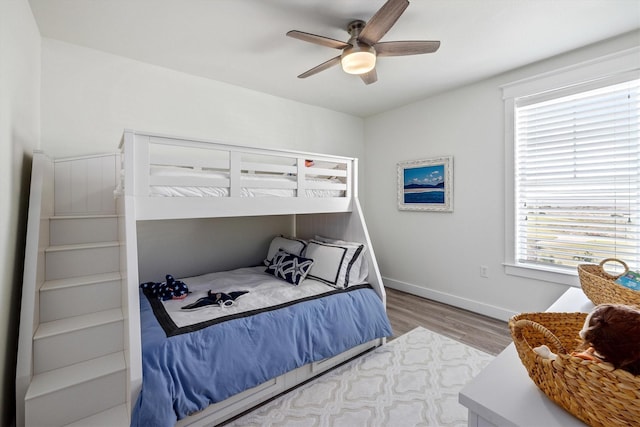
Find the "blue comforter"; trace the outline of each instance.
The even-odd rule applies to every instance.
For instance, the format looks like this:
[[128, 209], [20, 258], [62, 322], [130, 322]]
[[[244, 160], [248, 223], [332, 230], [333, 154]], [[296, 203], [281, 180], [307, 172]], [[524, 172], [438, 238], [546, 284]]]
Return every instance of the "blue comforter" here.
[[143, 372], [143, 385], [132, 415], [131, 426], [173, 426], [176, 421], [236, 394], [303, 365], [336, 355], [348, 349], [371, 340], [392, 335], [392, 331], [382, 303], [374, 290], [368, 287], [357, 287], [310, 300], [306, 299], [288, 306], [222, 322], [193, 332], [179, 334], [168, 337], [158, 321], [147, 298], [141, 294], [141, 317]]

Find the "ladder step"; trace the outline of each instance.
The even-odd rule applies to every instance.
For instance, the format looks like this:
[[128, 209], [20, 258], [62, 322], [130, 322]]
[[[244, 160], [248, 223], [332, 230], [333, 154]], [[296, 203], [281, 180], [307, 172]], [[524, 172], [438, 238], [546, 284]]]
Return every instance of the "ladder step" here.
[[45, 249], [45, 253], [50, 253], [70, 251], [90, 249], [104, 248], [111, 247], [119, 247], [120, 243], [117, 241], [112, 241], [108, 242], [98, 242], [84, 243], [74, 244], [58, 245], [50, 246]]
[[79, 215], [75, 216], [55, 216], [50, 218], [50, 245], [54, 246], [70, 244], [111, 241], [118, 239], [118, 219], [117, 215]]
[[94, 313], [88, 314], [61, 319], [49, 322], [41, 323], [34, 334], [34, 340], [41, 339], [61, 334], [80, 330], [120, 321], [123, 319], [121, 308], [117, 308]]
[[126, 368], [124, 355], [122, 351], [66, 367], [34, 375], [25, 397], [25, 426], [61, 426], [81, 420], [114, 407], [125, 403], [126, 389]]
[[55, 290], [72, 288], [118, 280], [121, 280], [121, 274], [118, 272], [111, 272], [109, 273], [105, 273], [67, 278], [46, 281], [39, 290], [42, 291], [53, 291]]
[[121, 298], [122, 278], [119, 272], [92, 275], [53, 280], [45, 282], [40, 289], [40, 322], [46, 322], [121, 307]]
[[129, 418], [127, 414], [127, 407], [123, 404], [109, 409], [87, 418], [85, 418], [71, 424], [66, 425], [65, 427], [129, 427]]
[[88, 243], [67, 245], [51, 246], [45, 249], [45, 274], [46, 280], [53, 280], [119, 271], [120, 269], [120, 243], [116, 241], [114, 242]]
[[61, 368], [35, 375], [32, 379], [31, 384], [24, 399], [28, 400], [43, 396], [72, 386], [90, 381], [111, 374], [125, 370], [125, 362], [123, 352], [117, 352], [104, 356]]
[[124, 349], [123, 339], [124, 327], [123, 315], [120, 308], [66, 318], [40, 324], [34, 335], [33, 352], [33, 369], [36, 374], [57, 369], [119, 351]]
[[65, 220], [86, 219], [91, 219], [114, 218], [118, 218], [117, 214], [88, 214], [84, 215], [56, 215], [49, 218], [52, 220]]

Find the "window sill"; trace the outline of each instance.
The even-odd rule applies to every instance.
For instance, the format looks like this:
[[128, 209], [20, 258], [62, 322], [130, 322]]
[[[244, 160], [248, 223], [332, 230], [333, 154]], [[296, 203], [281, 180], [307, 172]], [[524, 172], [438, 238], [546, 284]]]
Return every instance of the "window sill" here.
[[505, 270], [505, 274], [559, 284], [575, 287], [580, 287], [579, 279], [577, 274], [577, 270], [574, 272], [568, 272], [564, 270], [549, 268], [537, 268], [530, 266], [526, 266], [518, 264], [508, 263], [504, 263]]

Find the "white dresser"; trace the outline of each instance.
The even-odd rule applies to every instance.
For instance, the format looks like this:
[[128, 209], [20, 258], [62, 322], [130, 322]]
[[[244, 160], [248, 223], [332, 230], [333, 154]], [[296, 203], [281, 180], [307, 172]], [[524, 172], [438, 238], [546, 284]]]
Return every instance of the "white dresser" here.
[[[587, 426], [585, 424], [547, 398], [537, 387], [529, 377], [526, 368], [522, 365], [514, 345], [511, 344], [459, 393], [459, 402], [469, 409], [468, 427], [509, 427], [513, 426], [530, 427], [560, 427]], [[552, 312], [590, 312], [594, 305], [579, 288], [571, 288], [546, 310]]]

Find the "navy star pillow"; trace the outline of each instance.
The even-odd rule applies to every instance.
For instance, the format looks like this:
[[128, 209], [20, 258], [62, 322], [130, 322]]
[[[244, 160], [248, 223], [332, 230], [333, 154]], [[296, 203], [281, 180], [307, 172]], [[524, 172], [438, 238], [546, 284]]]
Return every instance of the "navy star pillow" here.
[[274, 257], [266, 269], [265, 272], [273, 275], [278, 278], [286, 281], [291, 284], [296, 285], [303, 281], [307, 274], [313, 264], [313, 259], [302, 257], [280, 250]]

